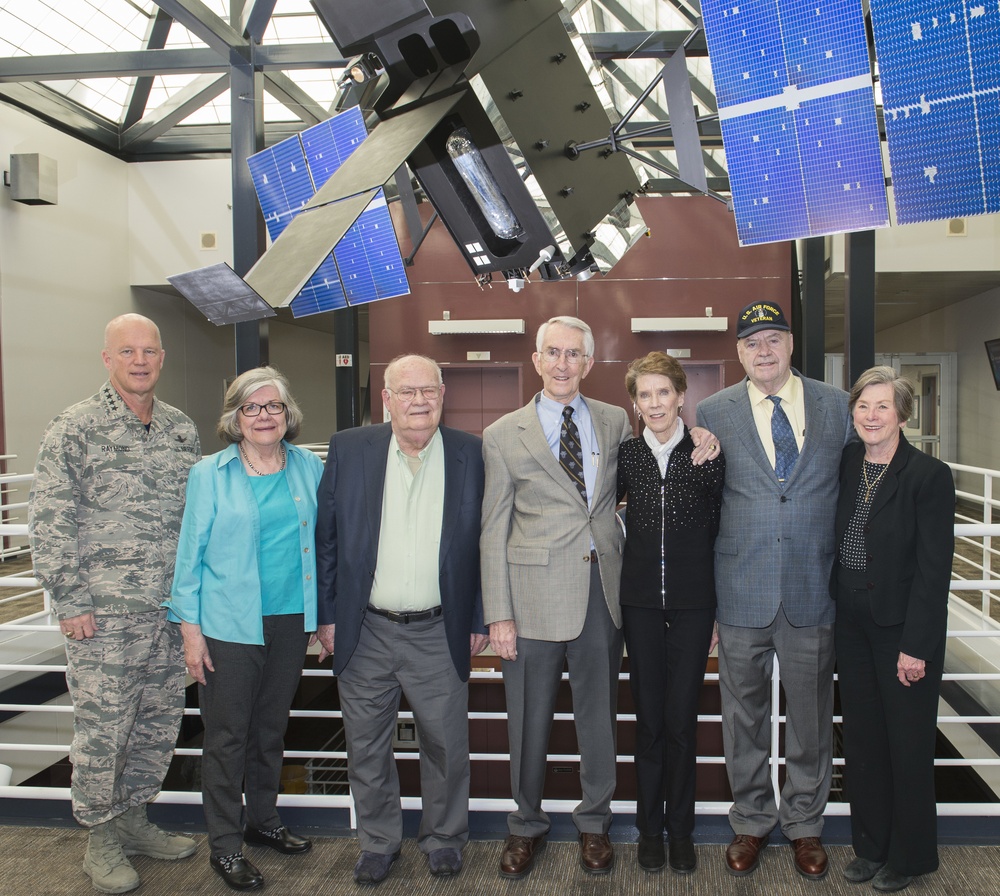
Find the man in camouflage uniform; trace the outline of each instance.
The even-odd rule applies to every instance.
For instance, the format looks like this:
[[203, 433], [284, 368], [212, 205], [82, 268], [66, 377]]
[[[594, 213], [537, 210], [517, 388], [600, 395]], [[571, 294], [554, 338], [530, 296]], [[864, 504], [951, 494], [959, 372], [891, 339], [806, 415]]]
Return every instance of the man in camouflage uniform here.
[[147, 821], [145, 805], [159, 793], [172, 755], [183, 710], [184, 662], [179, 628], [168, 623], [160, 603], [169, 596], [188, 471], [201, 455], [194, 422], [178, 410], [153, 398], [164, 357], [158, 329], [151, 319], [128, 313], [108, 323], [102, 357], [110, 378], [96, 395], [67, 409], [53, 420], [42, 439], [29, 504], [29, 522], [35, 573], [48, 591], [66, 639], [67, 680], [74, 707], [72, 801], [75, 818], [91, 832], [83, 866], [96, 889], [113, 894], [133, 890], [141, 881], [126, 855], [176, 859], [193, 854], [196, 841], [164, 832]]

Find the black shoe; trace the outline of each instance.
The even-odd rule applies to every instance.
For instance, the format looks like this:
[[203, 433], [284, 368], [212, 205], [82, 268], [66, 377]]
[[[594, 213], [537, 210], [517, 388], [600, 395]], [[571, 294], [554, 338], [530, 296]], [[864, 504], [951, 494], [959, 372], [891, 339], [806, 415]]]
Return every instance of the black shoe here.
[[665, 849], [662, 835], [647, 835], [640, 833], [638, 844], [637, 857], [639, 867], [648, 872], [657, 872], [663, 868], [665, 863]]
[[264, 884], [264, 880], [259, 870], [253, 865], [240, 853], [219, 857], [211, 857], [210, 862], [211, 866], [222, 878], [229, 887], [238, 890], [252, 890], [261, 888]]
[[311, 841], [296, 835], [282, 825], [276, 828], [265, 831], [248, 826], [244, 830], [244, 841], [251, 844], [269, 847], [283, 854], [289, 854], [304, 853], [311, 849]]
[[669, 865], [672, 871], [679, 874], [685, 874], [692, 873], [696, 867], [696, 852], [691, 837], [681, 838], [671, 838], [668, 843], [669, 851]]

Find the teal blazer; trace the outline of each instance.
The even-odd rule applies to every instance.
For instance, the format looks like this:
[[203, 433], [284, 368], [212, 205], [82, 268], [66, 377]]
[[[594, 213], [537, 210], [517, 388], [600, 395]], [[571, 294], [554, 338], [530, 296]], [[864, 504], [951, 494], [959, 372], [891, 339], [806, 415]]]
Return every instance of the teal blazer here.
[[[260, 539], [260, 520], [257, 504], [235, 444], [194, 464], [189, 476], [171, 596], [164, 604], [170, 621], [200, 624], [204, 636], [218, 640], [249, 644], [263, 644], [262, 599], [258, 563]], [[315, 549], [316, 495], [324, 464], [315, 454], [284, 442], [287, 455], [286, 478], [300, 520], [299, 535], [302, 564], [302, 594], [305, 631], [315, 631], [317, 598]]]

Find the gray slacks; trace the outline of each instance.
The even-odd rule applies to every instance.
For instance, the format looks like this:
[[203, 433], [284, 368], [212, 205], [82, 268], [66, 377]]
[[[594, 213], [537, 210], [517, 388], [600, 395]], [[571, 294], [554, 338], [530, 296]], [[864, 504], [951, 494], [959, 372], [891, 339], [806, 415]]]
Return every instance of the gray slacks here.
[[518, 808], [507, 817], [510, 834], [531, 837], [543, 835], [551, 828], [549, 818], [542, 808], [547, 752], [555, 704], [564, 664], [568, 666], [579, 752], [582, 800], [573, 813], [575, 826], [583, 833], [607, 833], [612, 821], [610, 805], [617, 782], [616, 751], [616, 723], [618, 680], [622, 658], [622, 632], [615, 627], [606, 605], [597, 563], [592, 565], [587, 615], [580, 636], [569, 642], [553, 642], [517, 637], [517, 660], [502, 662], [507, 707], [511, 770], [511, 789]]
[[[820, 836], [832, 778], [832, 735], [834, 655], [833, 624], [794, 628], [780, 609], [769, 627], [753, 628], [719, 624], [719, 662], [724, 744], [727, 771], [734, 799], [729, 816], [734, 833], [762, 837], [770, 833], [778, 823], [787, 839]], [[771, 730], [771, 680], [775, 655], [779, 661], [782, 687], [785, 695], [785, 781], [781, 791], [781, 806], [776, 805], [770, 776]]]
[[337, 678], [347, 743], [349, 780], [356, 807], [359, 842], [363, 851], [389, 855], [399, 850], [402, 842], [402, 815], [399, 783], [392, 745], [400, 699], [403, 694], [414, 714], [419, 742], [422, 813], [417, 845], [425, 853], [442, 848], [462, 849], [468, 840], [469, 757], [468, 690], [456, 671], [448, 646], [443, 617], [403, 624], [366, 612], [357, 646], [346, 667]]
[[200, 710], [205, 727], [202, 764], [203, 805], [212, 856], [218, 857], [241, 852], [243, 837], [243, 792], [246, 798], [246, 824], [267, 831], [281, 824], [276, 808], [283, 758], [284, 740], [291, 704], [301, 678], [309, 634], [303, 631], [303, 614], [264, 616], [264, 645], [242, 644], [206, 638], [215, 671], [206, 673], [206, 685], [199, 685]]

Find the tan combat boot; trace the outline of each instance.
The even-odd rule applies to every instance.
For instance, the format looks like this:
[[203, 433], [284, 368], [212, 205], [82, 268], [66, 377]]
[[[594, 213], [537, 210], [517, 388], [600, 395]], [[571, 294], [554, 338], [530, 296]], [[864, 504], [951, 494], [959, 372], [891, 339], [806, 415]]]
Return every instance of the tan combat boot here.
[[116, 830], [115, 822], [111, 821], [90, 827], [88, 845], [83, 864], [83, 870], [91, 878], [94, 888], [102, 892], [114, 894], [127, 892], [137, 888], [141, 882], [139, 876], [124, 854]]
[[166, 860], [174, 860], [192, 855], [197, 849], [196, 841], [188, 837], [167, 833], [147, 820], [146, 804], [131, 808], [115, 819], [118, 837], [125, 856], [141, 855]]

